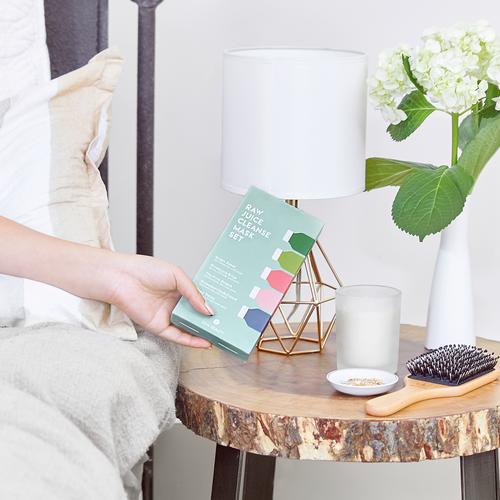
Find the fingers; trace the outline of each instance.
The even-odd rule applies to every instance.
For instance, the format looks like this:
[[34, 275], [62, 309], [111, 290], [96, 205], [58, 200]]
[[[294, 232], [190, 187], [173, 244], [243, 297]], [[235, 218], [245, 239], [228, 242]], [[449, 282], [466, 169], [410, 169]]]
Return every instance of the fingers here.
[[189, 334], [182, 331], [176, 327], [171, 325], [157, 335], [159, 336], [176, 343], [182, 345], [194, 348], [202, 348], [207, 349], [211, 347], [211, 343], [204, 339]]
[[173, 271], [176, 281], [178, 290], [189, 302], [194, 309], [203, 314], [210, 316], [214, 315], [213, 309], [206, 302], [203, 296], [189, 277], [185, 274], [183, 270], [175, 266], [174, 265]]

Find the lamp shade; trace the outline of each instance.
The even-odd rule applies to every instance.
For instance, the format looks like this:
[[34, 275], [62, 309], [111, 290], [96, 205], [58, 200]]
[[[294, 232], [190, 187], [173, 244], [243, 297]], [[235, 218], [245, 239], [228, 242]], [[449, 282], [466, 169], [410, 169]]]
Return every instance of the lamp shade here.
[[222, 187], [229, 191], [243, 195], [251, 184], [284, 199], [311, 199], [332, 198], [359, 193], [365, 189], [366, 70], [366, 55], [358, 52], [328, 49], [292, 48], [245, 48], [226, 50], [224, 56], [223, 124], [222, 129]]

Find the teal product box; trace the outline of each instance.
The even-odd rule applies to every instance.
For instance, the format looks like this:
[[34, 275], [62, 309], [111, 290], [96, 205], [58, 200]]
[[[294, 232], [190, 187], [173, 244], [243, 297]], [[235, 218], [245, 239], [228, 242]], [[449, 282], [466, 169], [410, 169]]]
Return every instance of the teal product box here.
[[206, 339], [216, 346], [246, 360], [263, 332], [322, 229], [323, 223], [314, 217], [255, 187], [251, 187], [195, 276], [194, 281], [206, 300], [215, 311], [215, 316], [206, 316], [194, 310], [183, 297], [172, 312], [172, 323], [188, 332]]

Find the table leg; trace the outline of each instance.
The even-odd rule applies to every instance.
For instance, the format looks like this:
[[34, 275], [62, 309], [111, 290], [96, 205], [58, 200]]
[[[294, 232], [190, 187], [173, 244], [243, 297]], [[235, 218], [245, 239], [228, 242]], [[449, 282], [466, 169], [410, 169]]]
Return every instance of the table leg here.
[[239, 496], [241, 474], [244, 457], [244, 453], [239, 450], [217, 444], [216, 449], [213, 477], [211, 500], [238, 500]]
[[500, 491], [499, 478], [498, 459], [497, 450], [491, 451], [469, 456], [460, 457], [461, 472], [462, 500], [500, 500]]
[[276, 459], [274, 456], [265, 456], [251, 453], [247, 453], [245, 461], [244, 472], [243, 495], [241, 500], [272, 500], [273, 496], [274, 479]]
[[273, 494], [275, 466], [276, 461], [275, 457], [243, 452], [239, 450], [217, 444], [215, 458], [211, 498], [213, 500], [238, 500], [241, 486], [243, 486], [242, 500], [272, 500]]

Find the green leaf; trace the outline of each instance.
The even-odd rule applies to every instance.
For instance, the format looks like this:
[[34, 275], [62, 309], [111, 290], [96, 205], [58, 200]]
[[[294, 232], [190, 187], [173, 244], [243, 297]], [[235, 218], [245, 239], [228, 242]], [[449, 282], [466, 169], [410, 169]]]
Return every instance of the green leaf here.
[[459, 147], [462, 151], [470, 141], [477, 133], [479, 129], [485, 126], [491, 118], [495, 118], [500, 112], [495, 109], [496, 102], [492, 99], [499, 96], [500, 96], [500, 89], [495, 84], [489, 83], [484, 104], [480, 108], [478, 103], [473, 111], [462, 120], [459, 130]]
[[429, 102], [421, 91], [415, 90], [404, 97], [398, 107], [400, 109], [406, 113], [407, 117], [405, 120], [397, 124], [398, 125], [391, 124], [387, 129], [393, 140], [398, 141], [402, 141], [411, 135], [436, 108]]
[[476, 133], [465, 146], [457, 164], [462, 168], [476, 181], [482, 170], [490, 159], [500, 146], [500, 112], [493, 117], [483, 119], [481, 125]]
[[392, 209], [392, 216], [395, 223], [398, 227], [409, 234], [418, 236], [421, 242], [426, 236], [439, 232], [451, 223], [462, 211], [468, 194], [473, 184], [471, 176], [460, 167], [456, 166], [450, 167], [442, 166], [435, 169], [419, 169], [405, 179], [394, 201]]
[[[485, 116], [483, 114], [479, 125], [478, 117], [480, 113], [472, 113], [462, 120], [460, 124], [459, 131], [459, 148], [463, 151], [469, 142], [475, 137], [479, 130], [485, 127], [492, 119], [496, 115], [490, 116], [489, 114]], [[495, 114], [499, 114], [498, 110]]]
[[494, 117], [499, 112], [495, 108], [496, 102], [492, 99], [500, 96], [500, 90], [498, 86], [490, 82], [488, 84], [488, 88], [486, 93], [486, 97], [483, 108], [481, 110], [480, 115], [480, 119], [485, 118], [483, 117], [489, 118]]
[[459, 128], [458, 145], [462, 152], [464, 148], [477, 133], [479, 129], [478, 121], [477, 116], [477, 112], [472, 112], [461, 121]]
[[423, 94], [425, 94], [425, 90], [420, 84], [417, 80], [412, 71], [411, 68], [409, 60], [409, 56], [402, 54], [402, 60], [403, 66], [408, 77], [413, 84], [416, 88], [418, 90]]
[[385, 158], [374, 157], [366, 159], [366, 191], [378, 188], [389, 186], [400, 186], [403, 181], [412, 173], [418, 169], [433, 169], [438, 168], [433, 165]]

